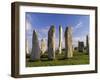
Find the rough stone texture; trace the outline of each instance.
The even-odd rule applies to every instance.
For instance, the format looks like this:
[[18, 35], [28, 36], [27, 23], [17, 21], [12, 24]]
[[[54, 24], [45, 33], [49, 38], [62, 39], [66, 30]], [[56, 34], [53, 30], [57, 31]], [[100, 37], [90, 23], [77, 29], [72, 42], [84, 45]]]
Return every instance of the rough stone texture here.
[[38, 38], [37, 34], [35, 30], [33, 30], [32, 42], [32, 46], [31, 59], [31, 60], [35, 61], [33, 60], [39, 60], [40, 58], [40, 50]]
[[72, 28], [70, 27], [66, 27], [65, 34], [65, 58], [72, 58], [73, 57], [73, 53], [72, 40]]
[[47, 48], [46, 47], [46, 43], [45, 39], [42, 39], [41, 42], [41, 53], [44, 54]]
[[87, 34], [86, 39], [86, 51], [89, 55], [89, 38]]
[[80, 52], [84, 52], [84, 42], [82, 42], [78, 41], [78, 51]]
[[62, 36], [63, 38], [62, 34], [62, 30], [63, 32], [62, 27], [60, 24], [59, 29], [59, 54], [63, 53], [62, 52]]
[[26, 47], [25, 51], [26, 49], [26, 54], [30, 54], [28, 42], [28, 40], [26, 40], [25, 49]]
[[55, 59], [55, 29], [54, 25], [51, 25], [51, 26], [48, 32], [48, 59], [52, 60]]

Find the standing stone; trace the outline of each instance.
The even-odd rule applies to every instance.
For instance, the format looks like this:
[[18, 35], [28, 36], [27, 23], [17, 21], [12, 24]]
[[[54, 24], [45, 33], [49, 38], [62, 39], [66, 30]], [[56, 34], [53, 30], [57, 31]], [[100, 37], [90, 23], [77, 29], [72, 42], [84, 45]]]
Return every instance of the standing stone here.
[[25, 48], [26, 51], [26, 54], [29, 54], [30, 53], [29, 49], [28, 40], [26, 40], [26, 45], [25, 43], [26, 47], [25, 45], [26, 50]]
[[46, 50], [46, 43], [45, 39], [42, 39], [41, 42], [41, 53], [44, 54]]
[[32, 46], [31, 59], [31, 60], [35, 61], [33, 60], [40, 60], [40, 50], [38, 38], [37, 34], [35, 30], [33, 30], [32, 42]]
[[78, 51], [80, 52], [84, 52], [84, 42], [82, 42], [78, 41]]
[[62, 26], [60, 24], [59, 29], [59, 54], [63, 53], [62, 52], [62, 36], [63, 38], [62, 33]]
[[51, 25], [51, 26], [48, 32], [48, 59], [52, 60], [55, 59], [55, 29], [54, 25]]
[[86, 39], [86, 51], [89, 55], [89, 39], [87, 34]]
[[70, 27], [66, 27], [65, 34], [65, 58], [72, 58], [73, 57], [73, 53], [72, 40], [72, 28]]

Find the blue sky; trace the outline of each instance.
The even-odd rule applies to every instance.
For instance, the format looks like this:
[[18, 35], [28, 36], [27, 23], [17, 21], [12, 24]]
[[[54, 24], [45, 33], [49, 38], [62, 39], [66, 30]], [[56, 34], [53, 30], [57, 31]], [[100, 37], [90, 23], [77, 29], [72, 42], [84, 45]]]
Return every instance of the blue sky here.
[[[60, 14], [44, 13], [36, 13], [26, 12], [25, 19], [26, 17], [25, 21], [26, 19], [26, 40], [28, 41], [29, 47], [30, 49], [32, 46], [32, 31], [35, 30], [36, 30], [36, 31], [38, 34], [39, 43], [41, 43], [41, 39], [44, 38], [45, 38], [47, 42], [48, 35], [48, 31], [51, 25], [55, 25], [56, 33], [56, 48], [58, 47], [59, 39], [58, 41], [59, 37], [58, 39], [59, 35], [59, 25], [62, 25], [63, 31], [63, 35], [64, 35], [65, 29], [67, 26], [71, 26], [73, 30], [72, 29], [73, 37], [73, 46], [77, 46], [77, 42], [78, 40], [86, 42], [85, 41], [86, 34], [87, 36], [89, 33], [89, 15], [79, 15], [75, 14], [77, 15], [73, 14]], [[64, 42], [64, 36], [63, 37], [63, 42]], [[64, 43], [63, 43], [63, 47], [64, 47]]]

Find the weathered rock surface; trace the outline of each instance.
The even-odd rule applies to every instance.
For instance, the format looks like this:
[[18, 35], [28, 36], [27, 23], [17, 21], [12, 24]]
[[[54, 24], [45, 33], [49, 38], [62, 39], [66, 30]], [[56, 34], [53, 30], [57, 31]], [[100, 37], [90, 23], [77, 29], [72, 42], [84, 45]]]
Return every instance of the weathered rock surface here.
[[47, 40], [43, 39], [41, 41], [41, 53], [44, 54], [47, 48], [46, 47], [46, 41]]
[[55, 59], [55, 29], [54, 25], [51, 25], [51, 26], [48, 32], [48, 59], [52, 60]]
[[35, 30], [33, 30], [32, 42], [32, 46], [31, 59], [31, 60], [35, 61], [33, 60], [40, 60], [40, 49], [39, 45], [38, 36]]
[[86, 51], [89, 55], [89, 38], [87, 34], [86, 39]]
[[84, 52], [84, 42], [80, 41], [82, 42], [78, 41], [78, 51], [80, 52]]
[[62, 36], [63, 29], [62, 31], [62, 26], [60, 24], [59, 29], [59, 54], [63, 53], [62, 52], [62, 40], [63, 34]]
[[65, 35], [65, 51], [66, 49], [65, 54], [65, 58], [72, 58], [73, 57], [73, 53], [72, 40], [72, 28], [68, 26], [67, 28], [66, 26]]

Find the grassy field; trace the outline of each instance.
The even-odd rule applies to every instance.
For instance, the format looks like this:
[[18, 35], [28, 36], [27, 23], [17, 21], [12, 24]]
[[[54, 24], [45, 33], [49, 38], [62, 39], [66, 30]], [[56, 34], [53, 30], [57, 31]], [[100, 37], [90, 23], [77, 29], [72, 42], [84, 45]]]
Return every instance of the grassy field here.
[[89, 64], [89, 54], [88, 56], [85, 52], [83, 53], [79, 53], [81, 52], [74, 51], [74, 55], [73, 58], [67, 59], [63, 59], [64, 55], [64, 50], [63, 52], [60, 56], [60, 54], [56, 54], [56, 59], [54, 60], [48, 60], [47, 55], [45, 55], [41, 56], [41, 60], [39, 61], [30, 61], [28, 57], [26, 60], [26, 67], [33, 67], [46, 66], [54, 66], [67, 65], [74, 65], [85, 64]]

